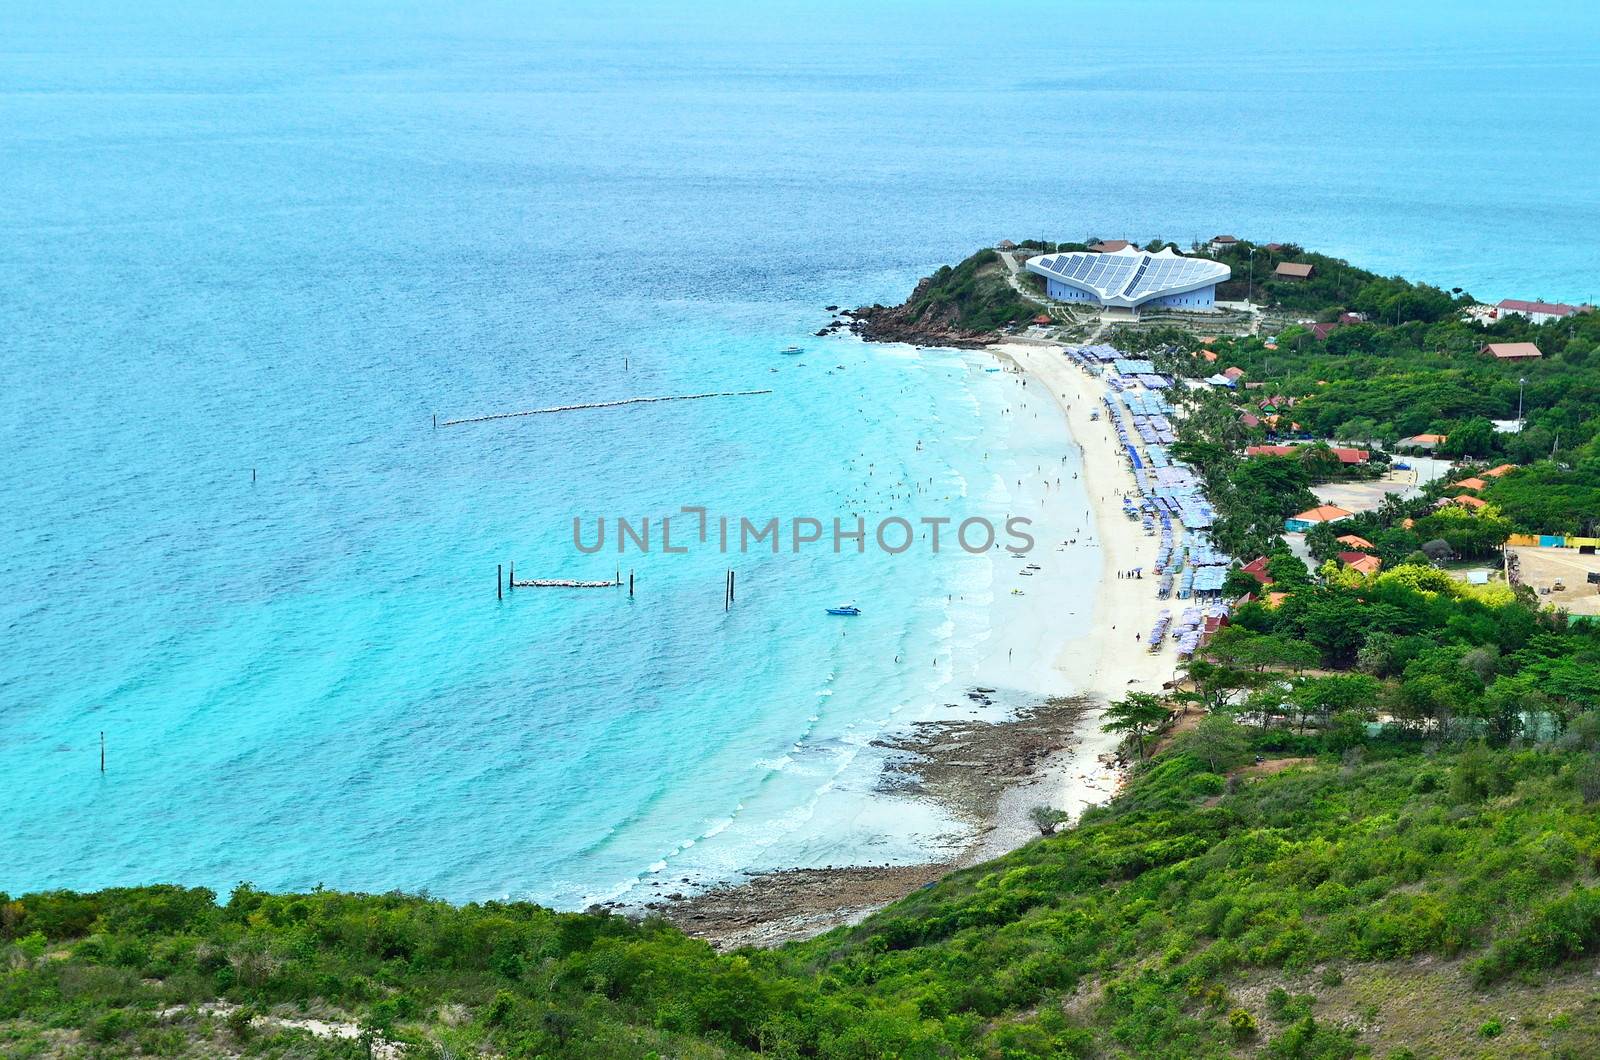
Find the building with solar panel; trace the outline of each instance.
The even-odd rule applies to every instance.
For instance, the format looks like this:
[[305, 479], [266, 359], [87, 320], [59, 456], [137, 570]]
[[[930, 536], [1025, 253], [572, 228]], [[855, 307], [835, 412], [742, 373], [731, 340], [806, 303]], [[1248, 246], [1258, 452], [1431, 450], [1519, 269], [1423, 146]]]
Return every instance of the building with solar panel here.
[[1045, 278], [1049, 297], [1064, 302], [1094, 305], [1104, 309], [1122, 309], [1136, 314], [1141, 309], [1163, 308], [1184, 311], [1215, 311], [1215, 287], [1232, 275], [1228, 266], [1211, 260], [1179, 256], [1170, 247], [1153, 254], [1130, 246], [1110, 253], [1076, 252], [1042, 255], [1028, 259], [1026, 269]]

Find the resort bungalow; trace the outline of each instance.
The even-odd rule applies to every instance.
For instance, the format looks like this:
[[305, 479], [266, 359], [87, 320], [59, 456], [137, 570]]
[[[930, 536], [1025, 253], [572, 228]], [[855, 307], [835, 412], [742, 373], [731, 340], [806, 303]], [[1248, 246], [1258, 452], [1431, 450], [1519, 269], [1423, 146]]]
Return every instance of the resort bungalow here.
[[1331, 333], [1342, 325], [1336, 322], [1328, 322], [1326, 323], [1317, 323], [1312, 325], [1311, 332], [1314, 338], [1319, 341], [1325, 341]]
[[1541, 301], [1528, 301], [1512, 299], [1504, 299], [1495, 307], [1501, 317], [1513, 315], [1523, 316], [1536, 325], [1563, 319], [1584, 311], [1590, 308], [1558, 303], [1545, 303]]
[[1351, 534], [1347, 534], [1336, 538], [1337, 543], [1346, 545], [1353, 549], [1375, 549], [1375, 546], [1369, 541], [1357, 535]]
[[1435, 502], [1434, 507], [1441, 508], [1451, 505], [1455, 505], [1473, 510], [1481, 509], [1489, 503], [1469, 494], [1463, 494], [1454, 497], [1442, 498]]
[[1303, 532], [1318, 524], [1334, 522], [1349, 517], [1354, 513], [1333, 505], [1320, 505], [1285, 520], [1285, 530], [1289, 532]]
[[1480, 354], [1490, 355], [1500, 360], [1520, 360], [1541, 358], [1542, 354], [1538, 347], [1532, 342], [1515, 342], [1513, 343], [1486, 343], [1480, 349]]
[[1234, 247], [1240, 242], [1235, 236], [1229, 235], [1217, 235], [1212, 238], [1208, 244], [1208, 248], [1211, 252], [1216, 253]]
[[1267, 571], [1267, 557], [1261, 556], [1242, 566], [1241, 570], [1254, 578], [1263, 586], [1273, 585], [1273, 580]]
[[1243, 370], [1237, 367], [1230, 367], [1223, 370], [1221, 374], [1236, 382], [1245, 374]]
[[1377, 556], [1362, 552], [1347, 551], [1338, 553], [1337, 558], [1341, 564], [1364, 575], [1376, 574], [1381, 567], [1381, 560]]
[[[1300, 447], [1285, 445], [1249, 445], [1244, 452], [1245, 457], [1260, 456], [1272, 456], [1287, 457], [1295, 455]], [[1366, 463], [1371, 455], [1368, 451], [1354, 448], [1330, 447], [1329, 451], [1337, 458], [1342, 465], [1353, 466]]]
[[1480, 473], [1483, 477], [1492, 478], [1499, 478], [1517, 469], [1517, 465], [1506, 463]]
[[1487, 487], [1488, 483], [1481, 478], [1473, 476], [1449, 484], [1450, 488], [1456, 488], [1467, 489], [1475, 491], [1480, 491]]
[[1301, 281], [1311, 278], [1314, 272], [1314, 266], [1306, 263], [1280, 262], [1274, 270], [1274, 277], [1278, 279]]
[[1446, 441], [1448, 436], [1441, 434], [1421, 434], [1401, 439], [1396, 443], [1397, 448], [1408, 449], [1427, 452], [1431, 452]]

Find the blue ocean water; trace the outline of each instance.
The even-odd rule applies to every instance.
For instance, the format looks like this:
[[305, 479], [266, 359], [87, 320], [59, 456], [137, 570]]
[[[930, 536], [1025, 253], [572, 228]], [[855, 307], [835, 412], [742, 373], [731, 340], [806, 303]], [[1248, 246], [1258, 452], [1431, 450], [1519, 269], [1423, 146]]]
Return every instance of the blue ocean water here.
[[[650, 5], [322, 6], [273, 0], [253, 6], [75, 3], [9, 8], [0, 45], [1, 513], [0, 792], [4, 890], [149, 882], [424, 889], [457, 899], [523, 894], [570, 908], [650, 879], [710, 879], [751, 867], [910, 859], [956, 826], [930, 809], [874, 795], [879, 734], [942, 709], [1008, 636], [999, 561], [961, 556], [580, 556], [570, 543], [573, 516], [661, 516], [688, 504], [750, 517], [1030, 512], [1077, 454], [1041, 403], [980, 355], [813, 339], [826, 305], [898, 300], [919, 275], [1006, 235], [1199, 238], [1218, 232], [1297, 242], [1486, 297], [1595, 297], [1597, 26], [1584, 7], [1535, 5], [1509, 24], [1488, 5], [1140, 5], [1058, 5], [996, 10], [965, 5]], [[430, 419], [673, 392], [771, 388], [767, 396], [586, 412], [433, 431]], [[494, 565], [514, 561], [521, 576], [603, 577], [634, 568], [640, 593], [522, 591], [495, 601]], [[1062, 639], [1090, 618], [1080, 605], [1099, 570], [1088, 545], [1058, 561], [1077, 582], [1059, 594]], [[861, 620], [828, 621], [821, 608], [850, 599], [866, 606]], [[739, 569], [737, 606], [722, 611], [722, 576]]]

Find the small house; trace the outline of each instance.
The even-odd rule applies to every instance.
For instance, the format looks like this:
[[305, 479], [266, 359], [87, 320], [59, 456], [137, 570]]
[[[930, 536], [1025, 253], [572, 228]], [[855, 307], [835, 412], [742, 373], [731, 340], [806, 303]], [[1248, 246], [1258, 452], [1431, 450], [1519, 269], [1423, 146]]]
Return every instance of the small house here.
[[1587, 307], [1583, 307], [1560, 303], [1550, 303], [1512, 299], [1503, 299], [1496, 307], [1501, 317], [1512, 315], [1523, 316], [1535, 324], [1540, 324], [1560, 320], [1585, 311]]
[[1318, 505], [1318, 506], [1285, 519], [1285, 530], [1291, 532], [1302, 532], [1320, 524], [1333, 522], [1353, 516], [1351, 512], [1333, 505]]
[[1542, 353], [1533, 342], [1514, 342], [1512, 343], [1486, 343], [1480, 349], [1480, 354], [1488, 355], [1500, 360], [1528, 360], [1542, 358]]
[[1274, 270], [1274, 277], [1283, 280], [1302, 281], [1311, 278], [1314, 272], [1314, 266], [1308, 263], [1280, 262]]
[[1381, 560], [1376, 556], [1364, 552], [1346, 551], [1338, 553], [1337, 558], [1341, 564], [1364, 575], [1375, 574], [1381, 567]]

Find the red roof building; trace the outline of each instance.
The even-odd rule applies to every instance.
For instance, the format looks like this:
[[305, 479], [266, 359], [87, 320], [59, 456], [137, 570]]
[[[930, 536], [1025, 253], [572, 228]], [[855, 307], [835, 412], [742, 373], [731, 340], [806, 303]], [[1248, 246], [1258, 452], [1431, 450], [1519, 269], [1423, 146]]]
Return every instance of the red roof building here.
[[1381, 560], [1376, 556], [1362, 552], [1339, 552], [1337, 558], [1343, 565], [1364, 575], [1370, 575], [1376, 573], [1381, 567]]
[[1323, 504], [1297, 514], [1286, 520], [1286, 529], [1293, 531], [1306, 529], [1313, 524], [1331, 522], [1350, 517], [1353, 513], [1336, 506]]
[[1488, 343], [1480, 348], [1480, 354], [1486, 354], [1501, 360], [1537, 359], [1542, 357], [1542, 353], [1533, 342], [1515, 342], [1513, 343]]
[[1255, 578], [1262, 586], [1273, 585], [1273, 580], [1267, 572], [1268, 559], [1262, 556], [1242, 566], [1241, 570]]
[[1587, 307], [1576, 306], [1560, 303], [1550, 303], [1512, 299], [1504, 299], [1497, 305], [1500, 315], [1520, 315], [1526, 317], [1535, 323], [1544, 323], [1565, 318], [1586, 311]]
[[1309, 279], [1314, 273], [1314, 266], [1306, 263], [1280, 262], [1274, 270], [1274, 276], [1281, 279], [1300, 280]]

